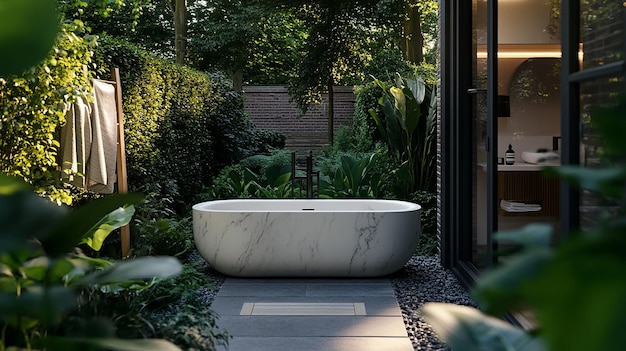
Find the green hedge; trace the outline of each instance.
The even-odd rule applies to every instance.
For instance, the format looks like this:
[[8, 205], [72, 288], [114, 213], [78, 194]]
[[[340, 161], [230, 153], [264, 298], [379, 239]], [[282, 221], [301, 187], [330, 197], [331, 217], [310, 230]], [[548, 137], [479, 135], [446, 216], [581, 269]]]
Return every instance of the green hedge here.
[[78, 96], [88, 94], [85, 84], [82, 67], [90, 62], [95, 37], [87, 35], [80, 37], [78, 28], [73, 23], [64, 23], [51, 52], [39, 65], [17, 75], [0, 79], [0, 172], [20, 177], [34, 186], [37, 192], [59, 203], [71, 204], [72, 200], [69, 190], [60, 183], [62, 176], [58, 171], [57, 156], [59, 146], [57, 130], [65, 121], [65, 111], [66, 103], [70, 102]]
[[254, 150], [255, 135], [252, 131], [253, 125], [243, 109], [243, 96], [232, 90], [228, 81], [219, 75], [209, 75], [180, 66], [158, 58], [125, 42], [103, 37], [99, 41], [94, 60], [98, 67], [119, 67], [122, 81], [125, 122], [125, 135], [129, 188], [146, 192], [156, 191], [165, 196], [169, 196], [184, 204], [189, 204], [204, 184], [208, 184], [221, 168], [249, 155], [250, 150]]

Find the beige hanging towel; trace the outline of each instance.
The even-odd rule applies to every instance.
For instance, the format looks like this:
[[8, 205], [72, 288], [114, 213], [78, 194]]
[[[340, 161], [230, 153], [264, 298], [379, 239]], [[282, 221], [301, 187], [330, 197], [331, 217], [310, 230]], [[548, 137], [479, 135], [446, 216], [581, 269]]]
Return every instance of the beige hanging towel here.
[[66, 123], [61, 129], [61, 140], [60, 144], [61, 166], [63, 171], [69, 170], [69, 175], [70, 183], [77, 187], [84, 188], [86, 185], [85, 176], [89, 159], [92, 140], [91, 117], [91, 106], [85, 102], [83, 98], [78, 97], [75, 103], [71, 105], [66, 114]]
[[116, 180], [117, 133], [117, 113], [115, 99], [115, 87], [109, 83], [97, 80], [93, 80], [93, 87], [94, 99], [91, 118], [93, 139], [91, 144], [90, 157], [88, 167], [88, 189], [95, 192], [105, 194], [109, 194], [114, 192], [114, 184]]

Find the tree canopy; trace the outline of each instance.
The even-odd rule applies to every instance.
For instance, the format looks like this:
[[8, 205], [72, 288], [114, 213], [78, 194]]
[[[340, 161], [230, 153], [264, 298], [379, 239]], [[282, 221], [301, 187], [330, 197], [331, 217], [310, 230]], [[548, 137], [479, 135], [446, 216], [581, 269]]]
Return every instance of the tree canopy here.
[[[140, 4], [137, 11], [108, 11], [105, 21], [88, 21], [95, 34], [104, 33], [122, 37], [178, 62], [207, 72], [222, 71], [231, 77], [235, 89], [240, 90], [243, 84], [280, 84], [288, 86], [293, 100], [304, 113], [310, 104], [319, 102], [325, 92], [332, 100], [332, 90], [335, 85], [358, 85], [371, 80], [370, 76], [392, 76], [397, 71], [407, 71], [409, 66], [424, 63], [435, 64], [436, 50], [437, 0], [394, 0], [205, 0], [125, 0], [132, 4]], [[67, 0], [74, 5], [72, 15], [87, 21], [99, 11], [102, 0], [87, 0], [83, 2]], [[329, 100], [329, 132], [332, 133], [333, 105]], [[116, 0], [114, 4], [121, 9], [126, 3]]]

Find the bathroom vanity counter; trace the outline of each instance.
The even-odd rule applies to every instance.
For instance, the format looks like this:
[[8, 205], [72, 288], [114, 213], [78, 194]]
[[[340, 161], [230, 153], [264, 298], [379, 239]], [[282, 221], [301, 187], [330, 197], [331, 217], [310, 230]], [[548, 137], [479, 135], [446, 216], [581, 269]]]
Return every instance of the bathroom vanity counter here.
[[560, 165], [552, 163], [540, 164], [532, 164], [523, 162], [517, 163], [510, 165], [498, 165], [498, 171], [500, 172], [523, 171], [521, 172], [532, 171], [540, 171], [547, 167], [555, 167]]
[[[557, 167], [561, 165], [555, 163], [537, 164], [533, 164], [522, 162], [517, 162], [512, 165], [498, 165], [498, 172], [529, 172], [533, 171], [538, 172], [542, 170], [546, 167]], [[485, 172], [487, 167], [485, 163], [478, 163], [479, 168]]]

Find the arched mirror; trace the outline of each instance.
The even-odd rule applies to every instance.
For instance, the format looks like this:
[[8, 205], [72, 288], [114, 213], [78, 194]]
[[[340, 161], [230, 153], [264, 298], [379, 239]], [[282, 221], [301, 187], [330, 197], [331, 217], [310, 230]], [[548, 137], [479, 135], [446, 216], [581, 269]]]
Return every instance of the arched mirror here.
[[526, 136], [533, 136], [560, 135], [560, 70], [561, 60], [557, 58], [530, 58], [519, 65], [512, 78], [509, 90], [511, 119], [502, 123], [505, 128], [508, 124], [509, 130], [502, 130], [507, 134]]

